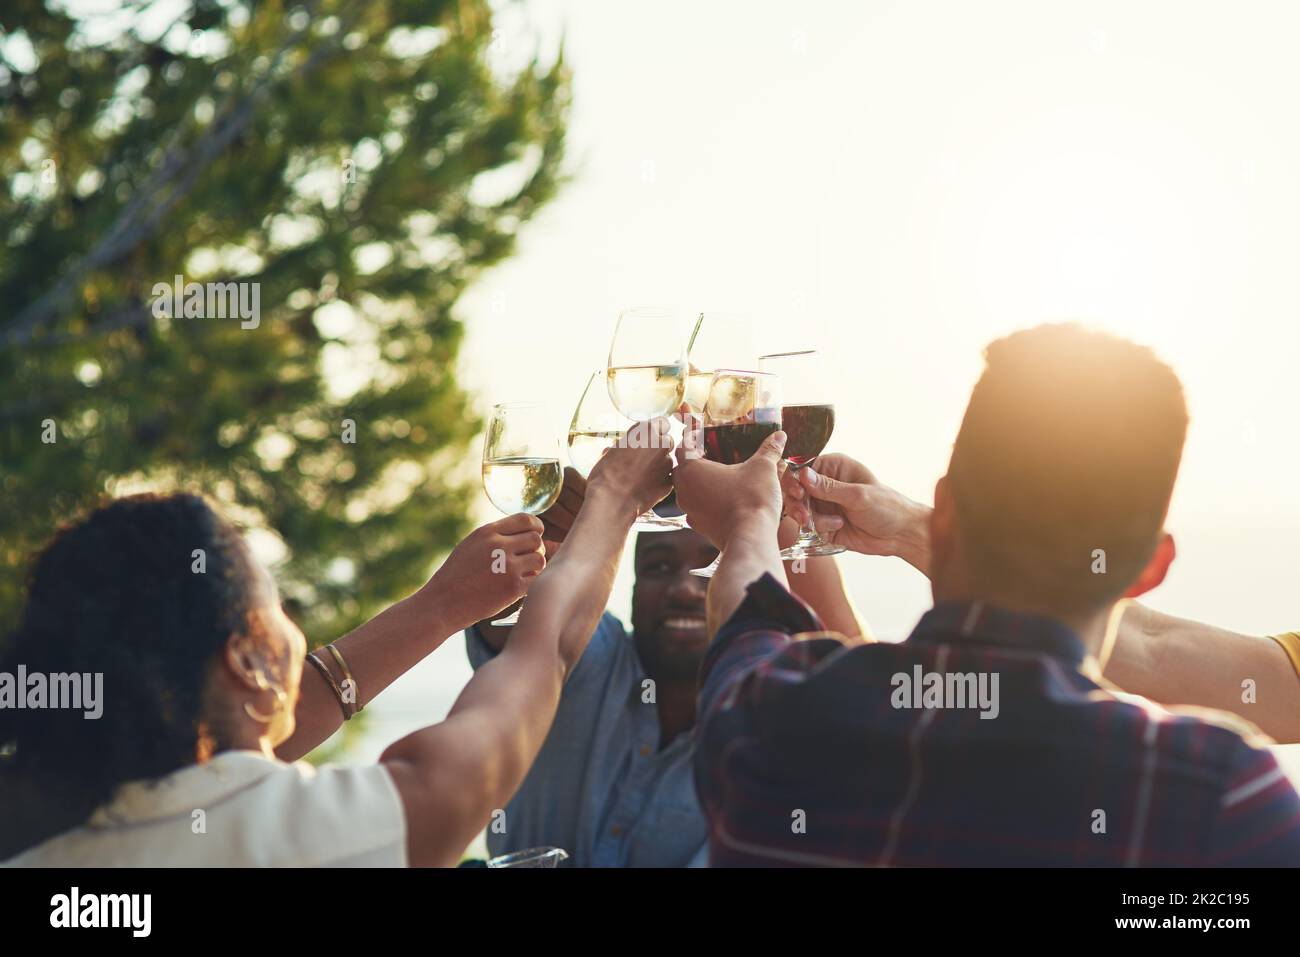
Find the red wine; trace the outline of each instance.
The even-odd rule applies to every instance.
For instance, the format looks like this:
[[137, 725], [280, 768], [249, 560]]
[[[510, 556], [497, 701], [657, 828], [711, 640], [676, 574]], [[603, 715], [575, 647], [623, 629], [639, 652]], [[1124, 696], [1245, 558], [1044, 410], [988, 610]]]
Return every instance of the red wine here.
[[704, 457], [708, 460], [724, 464], [737, 464], [747, 460], [756, 452], [767, 437], [781, 428], [781, 423], [774, 421], [705, 426], [703, 430]]
[[831, 436], [834, 426], [834, 406], [828, 405], [803, 405], [785, 406], [782, 411], [782, 426], [787, 435], [787, 443], [783, 455], [789, 463], [796, 466], [805, 466], [823, 451]]

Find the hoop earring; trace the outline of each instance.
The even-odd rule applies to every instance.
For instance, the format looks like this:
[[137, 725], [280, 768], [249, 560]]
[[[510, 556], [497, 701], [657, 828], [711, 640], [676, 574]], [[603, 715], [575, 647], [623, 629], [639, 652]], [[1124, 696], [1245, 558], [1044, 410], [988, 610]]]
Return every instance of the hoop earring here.
[[270, 683], [262, 672], [258, 671], [256, 675], [256, 682], [261, 690], [270, 690], [275, 696], [275, 706], [270, 715], [264, 715], [257, 711], [252, 702], [245, 702], [243, 706], [245, 713], [252, 719], [263, 724], [269, 724], [276, 720], [284, 709], [287, 694], [281, 686]]

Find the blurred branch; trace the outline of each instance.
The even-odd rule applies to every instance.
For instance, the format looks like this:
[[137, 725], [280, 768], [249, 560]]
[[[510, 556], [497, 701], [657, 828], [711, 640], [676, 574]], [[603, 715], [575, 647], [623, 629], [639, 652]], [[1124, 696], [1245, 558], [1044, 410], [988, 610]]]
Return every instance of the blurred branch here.
[[[277, 77], [279, 63], [308, 35], [311, 19], [306, 27], [294, 32], [275, 54], [265, 72], [247, 92], [229, 106], [188, 151], [178, 143], [184, 126], [174, 130], [164, 161], [126, 204], [98, 244], [86, 255], [71, 265], [53, 287], [19, 312], [0, 341], [0, 346], [15, 347], [29, 343], [68, 305], [88, 273], [114, 263], [154, 233], [163, 217], [191, 190], [198, 177], [250, 124], [257, 108], [276, 86], [308, 75], [325, 56], [336, 52], [351, 23], [346, 23], [290, 73]], [[93, 336], [113, 328], [122, 328], [149, 320], [148, 309], [119, 316], [116, 324], [96, 325], [80, 336], [62, 337], [61, 341]], [[360, 4], [352, 4], [345, 13]]]

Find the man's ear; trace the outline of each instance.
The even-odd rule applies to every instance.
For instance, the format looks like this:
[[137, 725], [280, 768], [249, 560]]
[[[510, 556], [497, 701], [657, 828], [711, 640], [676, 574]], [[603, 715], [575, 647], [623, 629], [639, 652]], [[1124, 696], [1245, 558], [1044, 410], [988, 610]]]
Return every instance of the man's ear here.
[[1154, 589], [1163, 582], [1176, 555], [1175, 543], [1171, 534], [1165, 532], [1157, 546], [1154, 553], [1146, 566], [1123, 597], [1136, 598]]

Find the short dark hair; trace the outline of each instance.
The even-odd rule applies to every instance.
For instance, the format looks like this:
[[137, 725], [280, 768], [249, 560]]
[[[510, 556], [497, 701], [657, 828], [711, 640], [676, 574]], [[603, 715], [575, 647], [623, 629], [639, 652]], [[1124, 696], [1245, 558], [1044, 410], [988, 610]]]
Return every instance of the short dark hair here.
[[[1030, 598], [1036, 605], [1068, 613], [1090, 613], [1119, 598], [1139, 575], [1159, 542], [1183, 448], [1188, 418], [1182, 387], [1175, 373], [1148, 348], [1074, 324], [1053, 324], [1018, 332], [992, 343], [985, 351], [986, 367], [973, 392], [953, 450], [948, 481], [961, 533], [967, 570], [973, 586]], [[1098, 549], [1103, 551], [1105, 573], [1098, 573]]]

